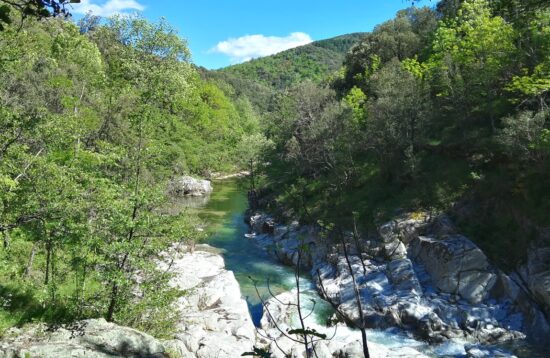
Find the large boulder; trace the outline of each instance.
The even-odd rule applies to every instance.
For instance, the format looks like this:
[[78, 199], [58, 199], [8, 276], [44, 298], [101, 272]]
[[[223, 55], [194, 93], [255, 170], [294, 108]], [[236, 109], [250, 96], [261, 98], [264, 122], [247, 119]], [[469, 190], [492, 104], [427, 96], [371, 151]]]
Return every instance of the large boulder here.
[[136, 357], [161, 358], [168, 357], [164, 345], [151, 336], [133, 329], [107, 322], [103, 319], [91, 319], [77, 322], [71, 325], [54, 328], [42, 324], [29, 326], [18, 329], [10, 329], [0, 343], [0, 358], [28, 357], [39, 358], [64, 357], [108, 358], [117, 357]]
[[213, 189], [212, 190], [211, 181], [194, 178], [190, 176], [184, 176], [170, 180], [168, 186], [168, 194], [175, 196], [201, 196], [206, 195], [211, 193]]
[[539, 302], [536, 301], [536, 297], [532, 294], [530, 288], [526, 286], [526, 280], [517, 273], [513, 273], [509, 276], [503, 273], [499, 273], [499, 278], [492, 292], [495, 297], [513, 302], [523, 315], [524, 326], [523, 330], [529, 337], [531, 341], [541, 345], [549, 345], [548, 338], [550, 335], [550, 325], [543, 311], [544, 306]]
[[[184, 357], [193, 357], [208, 358], [212, 357], [227, 358], [238, 357], [244, 352], [252, 350], [256, 339], [256, 331], [251, 318], [246, 301], [242, 298], [239, 285], [232, 271], [226, 270], [222, 256], [217, 253], [215, 249], [206, 245], [200, 245], [194, 251], [181, 253], [171, 252], [173, 256], [168, 270], [174, 274], [171, 284], [180, 289], [186, 291], [186, 295], [179, 298], [176, 304], [177, 308], [181, 312], [175, 339], [170, 342], [170, 347]], [[161, 263], [161, 267], [168, 268], [168, 263]]]
[[441, 240], [420, 236], [412, 240], [410, 244], [411, 253], [414, 259], [420, 261], [430, 275], [436, 287], [443, 292], [459, 295], [471, 303], [478, 303], [484, 300], [497, 280], [497, 276], [493, 268], [489, 263], [484, 253], [473, 242], [461, 235], [453, 235]]

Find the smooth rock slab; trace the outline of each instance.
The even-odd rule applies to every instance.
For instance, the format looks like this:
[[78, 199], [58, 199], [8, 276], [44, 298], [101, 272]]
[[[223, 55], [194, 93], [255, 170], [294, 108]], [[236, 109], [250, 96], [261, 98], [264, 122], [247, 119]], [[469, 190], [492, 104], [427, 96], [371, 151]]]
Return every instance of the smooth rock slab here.
[[140, 358], [160, 358], [167, 357], [163, 344], [151, 336], [133, 329], [107, 322], [103, 319], [91, 319], [78, 322], [68, 327], [64, 327], [49, 331], [45, 324], [34, 325], [21, 329], [10, 329], [0, 344], [0, 358], [30, 357], [35, 358], [70, 357], [103, 358], [121, 357]]
[[243, 352], [251, 351], [256, 340], [256, 331], [249, 313], [246, 301], [241, 296], [240, 287], [232, 272], [225, 269], [223, 258], [218, 254], [205, 251], [196, 251], [177, 255], [169, 270], [176, 274], [170, 283], [174, 286], [187, 291], [186, 295], [178, 299], [176, 304], [181, 313], [177, 328], [176, 340], [184, 343], [171, 342], [172, 346], [176, 347], [182, 356], [208, 358], [239, 357]]
[[495, 284], [497, 277], [483, 252], [471, 241], [461, 235], [454, 235], [442, 240], [419, 236], [411, 241], [410, 246], [411, 253], [414, 259], [420, 261], [430, 275], [435, 286], [443, 292], [459, 295], [473, 304], [481, 302], [487, 297], [488, 293]]
[[256, 340], [256, 331], [251, 319], [246, 302], [241, 296], [240, 288], [232, 272], [225, 269], [223, 258], [207, 245], [199, 245], [204, 251], [180, 252], [174, 248], [168, 251], [159, 265], [161, 269], [168, 269], [174, 276], [171, 281], [172, 285], [186, 291], [185, 295], [179, 298], [174, 307], [181, 313], [174, 339], [162, 342], [149, 335], [131, 328], [119, 326], [101, 319], [83, 321], [49, 332], [44, 325], [31, 325], [23, 329], [11, 329], [0, 343], [0, 358], [16, 358], [29, 356], [33, 358], [70, 357], [102, 358], [115, 357], [164, 358], [173, 353], [182, 358], [229, 358], [238, 357], [244, 352], [252, 350]]

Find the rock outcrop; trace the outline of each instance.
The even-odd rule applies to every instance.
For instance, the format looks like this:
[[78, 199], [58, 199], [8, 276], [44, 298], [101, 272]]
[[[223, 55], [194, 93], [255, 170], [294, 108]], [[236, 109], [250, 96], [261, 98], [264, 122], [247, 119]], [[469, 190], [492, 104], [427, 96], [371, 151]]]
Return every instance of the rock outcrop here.
[[[424, 215], [405, 215], [379, 227], [379, 237], [355, 240], [350, 238], [346, 239], [352, 270], [358, 283], [366, 326], [374, 328], [401, 327], [430, 342], [441, 342], [451, 339], [465, 339], [483, 344], [489, 344], [525, 338], [527, 333], [534, 341], [548, 337], [547, 323], [543, 313], [517, 281], [530, 281], [506, 275], [491, 265], [485, 255], [473, 242], [458, 234], [449, 219], [444, 216], [434, 218]], [[282, 261], [291, 265], [297, 265], [298, 247], [306, 245], [310, 248], [301, 256], [301, 264], [309, 267], [320, 293], [335, 303], [350, 321], [360, 324], [351, 275], [341, 245], [325, 235], [322, 239], [317, 229], [310, 226], [298, 226], [296, 222], [289, 226], [277, 225], [268, 215], [255, 215], [250, 218], [251, 228], [257, 233], [253, 238]], [[545, 293], [544, 282], [539, 284], [541, 294]], [[545, 271], [541, 269], [531, 269], [538, 272]]]
[[168, 184], [168, 193], [173, 196], [201, 196], [210, 194], [212, 190], [211, 181], [194, 178], [190, 176], [184, 176], [178, 178], [172, 179]]
[[173, 339], [161, 342], [151, 336], [133, 329], [106, 322], [104, 319], [80, 321], [68, 326], [52, 328], [42, 324], [28, 326], [22, 329], [11, 329], [0, 342], [0, 358], [21, 358], [29, 356], [33, 358], [70, 357], [102, 358], [113, 357], [166, 358], [172, 357], [183, 358], [231, 358], [240, 356], [244, 352], [252, 350], [256, 340], [256, 331], [249, 313], [246, 301], [241, 298], [240, 288], [232, 272], [225, 269], [223, 258], [209, 245], [198, 245], [195, 251], [173, 248], [167, 251], [165, 259], [158, 265], [174, 274], [171, 284], [185, 291], [185, 295], [179, 298], [175, 305], [180, 314], [176, 334]]
[[0, 358], [16, 358], [23, 357], [42, 358], [65, 357], [107, 358], [118, 357], [141, 358], [145, 357], [152, 358], [162, 358], [169, 357], [163, 344], [151, 336], [133, 329], [106, 322], [104, 319], [92, 319], [77, 322], [71, 325], [54, 328], [42, 324], [30, 325], [20, 329], [14, 328], [8, 331], [0, 343]]
[[[295, 291], [289, 291], [276, 296], [267, 301], [265, 305], [266, 309], [261, 321], [261, 338], [258, 344], [271, 353], [273, 358], [286, 358], [285, 353], [290, 353], [291, 357], [301, 358], [305, 356], [305, 345], [295, 340], [301, 341], [301, 336], [287, 334], [288, 329], [297, 328], [295, 318], [297, 314], [297, 295]], [[359, 357], [363, 356], [360, 332], [356, 331], [351, 331], [341, 324], [336, 327], [331, 327], [324, 329], [306, 318], [306, 324], [309, 329], [315, 329], [320, 333], [324, 333], [331, 339], [321, 340], [317, 339], [313, 346], [315, 350], [315, 356], [321, 358], [346, 357]], [[412, 347], [403, 346], [393, 347], [388, 347], [369, 341], [368, 345], [370, 356], [374, 358], [406, 357], [417, 358], [429, 357]], [[344, 332], [343, 334], [334, 334], [334, 332]]]
[[169, 270], [175, 274], [171, 284], [180, 289], [185, 290], [187, 294], [178, 299], [176, 304], [181, 313], [177, 328], [177, 333], [175, 339], [164, 343], [172, 350], [182, 357], [221, 358], [231, 358], [240, 356], [244, 352], [252, 350], [256, 339], [256, 331], [251, 318], [246, 301], [242, 298], [239, 285], [232, 271], [225, 270], [224, 259], [219, 254], [215, 253], [215, 249], [207, 245], [199, 245], [194, 252], [177, 253], [171, 265]]
[[541, 305], [546, 314], [547, 317], [550, 317], [550, 230], [548, 230], [547, 237], [542, 239], [537, 242], [532, 244], [528, 251], [528, 256], [527, 263], [518, 270], [522, 280], [534, 297]]

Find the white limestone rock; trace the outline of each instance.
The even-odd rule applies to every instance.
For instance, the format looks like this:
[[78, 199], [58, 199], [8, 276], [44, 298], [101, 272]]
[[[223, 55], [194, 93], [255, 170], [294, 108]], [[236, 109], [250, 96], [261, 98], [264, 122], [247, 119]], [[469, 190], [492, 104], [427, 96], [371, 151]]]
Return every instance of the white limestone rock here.
[[183, 176], [181, 177], [172, 179], [168, 184], [168, 193], [174, 196], [202, 196], [207, 195], [211, 193], [213, 189], [210, 181], [201, 179], [194, 178], [190, 176]]

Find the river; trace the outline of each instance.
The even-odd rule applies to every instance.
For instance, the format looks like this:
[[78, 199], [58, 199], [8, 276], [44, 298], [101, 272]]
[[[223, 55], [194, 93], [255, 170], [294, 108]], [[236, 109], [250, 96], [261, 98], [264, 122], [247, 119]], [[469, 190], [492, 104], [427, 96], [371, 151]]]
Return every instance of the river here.
[[[241, 288], [242, 295], [246, 300], [255, 325], [258, 325], [263, 314], [261, 301], [270, 298], [270, 294], [267, 288], [267, 281], [273, 294], [281, 293], [295, 288], [295, 277], [293, 268], [282, 265], [271, 257], [251, 239], [244, 236], [248, 231], [248, 227], [244, 220], [244, 214], [247, 207], [246, 190], [243, 181], [233, 180], [213, 182], [214, 190], [208, 201], [203, 201], [196, 209], [201, 219], [205, 222], [208, 235], [207, 243], [219, 249], [224, 257], [227, 269], [232, 270]], [[438, 345], [431, 345], [414, 339], [400, 329], [380, 330], [373, 329], [368, 331], [368, 337], [370, 341], [383, 345], [389, 348], [406, 347], [412, 347], [430, 356], [445, 357], [458, 357], [465, 356], [464, 341], [451, 341]], [[311, 299], [316, 301], [315, 313], [308, 319], [307, 325], [331, 336], [333, 332], [332, 328], [326, 328], [325, 323], [332, 314], [330, 306], [318, 296], [310, 279], [306, 276], [300, 278], [300, 286], [304, 296], [303, 301], [307, 302]], [[348, 329], [338, 329], [337, 335], [355, 335], [360, 339], [359, 332]], [[260, 294], [261, 300], [257, 293], [256, 287]]]

